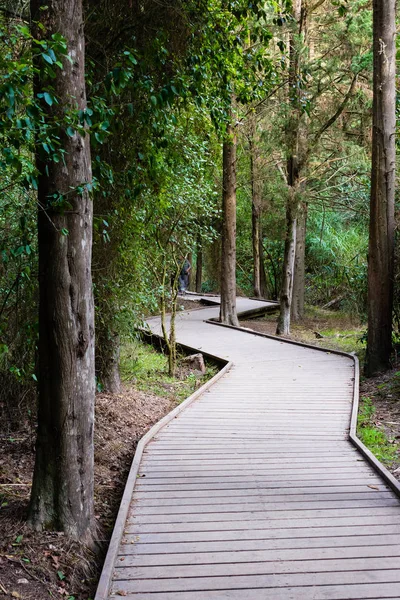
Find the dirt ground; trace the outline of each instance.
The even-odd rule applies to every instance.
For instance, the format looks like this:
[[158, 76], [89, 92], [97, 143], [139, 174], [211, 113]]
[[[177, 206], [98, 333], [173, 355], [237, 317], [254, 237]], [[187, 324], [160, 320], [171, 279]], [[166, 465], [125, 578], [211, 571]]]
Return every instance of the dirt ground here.
[[99, 394], [96, 398], [95, 468], [95, 508], [100, 552], [95, 556], [75, 543], [68, 542], [62, 534], [31, 531], [24, 523], [28, 504], [34, 459], [33, 444], [33, 432], [28, 423], [16, 434], [0, 440], [0, 597], [28, 600], [44, 600], [51, 598], [58, 600], [87, 600], [94, 597], [97, 581], [137, 442], [148, 429], [172, 408], [170, 398], [164, 398], [140, 391], [131, 386], [125, 386], [122, 393], [117, 395]]

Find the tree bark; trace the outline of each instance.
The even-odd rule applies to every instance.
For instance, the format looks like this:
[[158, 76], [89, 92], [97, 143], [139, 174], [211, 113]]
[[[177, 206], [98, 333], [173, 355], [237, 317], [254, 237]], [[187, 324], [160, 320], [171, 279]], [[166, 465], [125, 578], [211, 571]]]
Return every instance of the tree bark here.
[[301, 166], [299, 154], [300, 150], [299, 143], [301, 111], [299, 77], [299, 36], [303, 29], [306, 11], [302, 11], [302, 0], [294, 0], [293, 5], [294, 28], [290, 34], [289, 45], [289, 66], [288, 89], [288, 99], [290, 114], [286, 132], [287, 142], [287, 178], [288, 192], [286, 216], [286, 230], [285, 245], [280, 296], [280, 314], [277, 326], [277, 334], [290, 335], [293, 284], [295, 263], [297, 218], [298, 214], [298, 190]]
[[239, 325], [236, 308], [236, 143], [236, 132], [231, 122], [227, 128], [226, 136], [223, 145], [223, 187], [222, 210], [223, 219], [222, 226], [222, 245], [221, 268], [221, 291], [220, 322], [227, 324], [237, 326]]
[[305, 303], [305, 248], [306, 240], [307, 212], [308, 208], [307, 203], [303, 203], [300, 207], [297, 219], [296, 236], [296, 243], [293, 287], [292, 306], [292, 317], [295, 322], [301, 321], [304, 317]]
[[286, 233], [281, 290], [280, 295], [280, 312], [277, 327], [277, 335], [290, 335], [291, 311], [294, 272], [296, 243], [297, 213], [298, 210], [296, 197], [292, 187], [290, 190], [290, 197], [287, 204], [286, 219]]
[[258, 298], [261, 297], [261, 263], [260, 250], [261, 228], [261, 189], [259, 167], [259, 160], [260, 158], [256, 138], [256, 118], [253, 114], [250, 125], [250, 140], [249, 138], [250, 152], [251, 180], [252, 198], [252, 238], [253, 260], [253, 280], [254, 296]]
[[368, 376], [372, 376], [390, 367], [390, 359], [392, 348], [392, 323], [394, 267], [394, 209], [395, 187], [395, 135], [396, 117], [395, 113], [396, 91], [395, 87], [396, 29], [395, 25], [396, 5], [395, 0], [373, 0], [374, 65], [373, 86], [373, 123], [369, 245], [368, 268], [368, 326], [367, 349], [365, 371]]
[[259, 249], [260, 269], [260, 298], [268, 298], [269, 294], [268, 289], [267, 278], [265, 268], [264, 258], [263, 239], [262, 228], [260, 227]]
[[202, 280], [203, 258], [203, 253], [201, 239], [200, 235], [197, 240], [196, 263], [196, 292], [200, 294], [202, 290]]
[[[94, 518], [93, 505], [93, 439], [95, 382], [94, 363], [94, 311], [91, 275], [92, 221], [92, 203], [86, 188], [80, 194], [75, 188], [91, 181], [90, 141], [88, 135], [82, 136], [77, 132], [70, 138], [61, 130], [60, 137], [65, 152], [65, 164], [48, 161], [45, 165], [37, 155], [39, 175], [38, 206], [39, 301], [39, 396], [36, 456], [29, 516], [30, 523], [37, 529], [55, 529], [64, 531], [68, 536], [88, 543], [92, 542]], [[84, 41], [82, 7], [80, 0], [49, 0], [46, 9], [41, 10], [42, 0], [31, 0], [32, 23], [40, 21], [45, 25], [43, 30], [36, 23], [33, 28], [36, 38], [49, 37], [56, 32], [62, 34], [67, 41], [71, 63], [64, 59], [62, 71], [55, 68], [55, 78], [50, 82], [59, 100], [51, 108], [43, 104], [49, 115], [49, 122], [63, 118], [65, 110], [84, 110], [86, 106]], [[62, 211], [53, 204], [51, 196], [56, 193], [67, 195], [68, 203]], [[42, 91], [43, 82], [36, 79], [34, 83], [34, 94]]]
[[101, 328], [101, 333], [98, 326], [96, 329], [96, 374], [98, 382], [101, 384], [103, 390], [112, 394], [118, 394], [121, 390], [121, 382], [119, 366], [120, 356], [120, 338], [117, 332], [108, 327], [107, 324], [102, 323]]

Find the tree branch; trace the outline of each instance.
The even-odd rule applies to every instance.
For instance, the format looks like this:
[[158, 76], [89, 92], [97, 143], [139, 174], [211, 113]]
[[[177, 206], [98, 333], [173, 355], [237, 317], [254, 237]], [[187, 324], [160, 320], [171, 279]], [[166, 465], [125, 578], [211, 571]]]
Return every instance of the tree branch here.
[[358, 77], [358, 73], [353, 78], [348, 91], [345, 97], [332, 117], [329, 118], [319, 130], [315, 135], [315, 140], [317, 141], [327, 129], [333, 125], [343, 112], [348, 102], [354, 91]]

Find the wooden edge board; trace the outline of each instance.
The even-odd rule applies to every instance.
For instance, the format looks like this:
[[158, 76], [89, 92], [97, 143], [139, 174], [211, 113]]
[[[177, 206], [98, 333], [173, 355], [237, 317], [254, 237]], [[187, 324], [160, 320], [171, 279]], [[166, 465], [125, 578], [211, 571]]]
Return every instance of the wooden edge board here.
[[362, 442], [357, 435], [357, 421], [359, 405], [359, 362], [357, 357], [352, 355], [348, 356], [352, 356], [355, 364], [355, 373], [354, 388], [353, 405], [350, 424], [349, 438], [351, 442], [365, 458], [391, 488], [395, 492], [398, 497], [400, 497], [400, 484], [397, 480], [381, 462], [376, 457]]
[[[108, 600], [111, 587], [113, 570], [124, 530], [133, 492], [136, 482], [144, 449], [147, 445], [161, 429], [183, 411], [208, 389], [229, 371], [234, 363], [225, 361], [219, 357], [208, 354], [209, 357], [220, 363], [225, 363], [225, 366], [214, 376], [174, 409], [159, 421], [142, 437], [137, 446], [125, 487], [122, 499], [115, 523], [102, 571], [100, 577], [94, 600]], [[194, 348], [180, 344], [181, 347], [192, 353], [199, 351]], [[152, 333], [153, 337], [162, 337]]]
[[[358, 357], [354, 354], [348, 353], [343, 351], [330, 349], [310, 344], [284, 338], [279, 336], [252, 331], [247, 328], [240, 327], [224, 324], [210, 318], [206, 323], [232, 329], [260, 337], [263, 337], [298, 346], [346, 357], [352, 360], [354, 364], [354, 374], [353, 391], [352, 410], [350, 420], [349, 440], [364, 457], [373, 468], [377, 472], [396, 494], [400, 499], [400, 483], [376, 457], [361, 441], [357, 435], [357, 423], [359, 404], [359, 390], [360, 370]], [[237, 316], [241, 316], [240, 312]]]

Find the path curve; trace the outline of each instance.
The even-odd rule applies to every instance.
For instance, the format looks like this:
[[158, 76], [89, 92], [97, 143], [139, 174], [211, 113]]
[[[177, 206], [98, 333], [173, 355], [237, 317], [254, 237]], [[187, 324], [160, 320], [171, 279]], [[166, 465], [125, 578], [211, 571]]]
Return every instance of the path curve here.
[[[400, 599], [400, 503], [397, 496], [348, 440], [355, 376], [352, 358], [254, 335], [242, 330], [218, 327], [205, 321], [218, 316], [218, 306], [178, 314], [177, 342], [224, 359], [231, 367], [210, 387], [158, 431], [148, 444], [146, 438], [135, 460], [95, 600], [124, 597], [133, 600], [323, 600]], [[238, 313], [261, 306], [263, 302], [239, 298]], [[154, 333], [161, 334], [159, 318], [148, 321]]]

